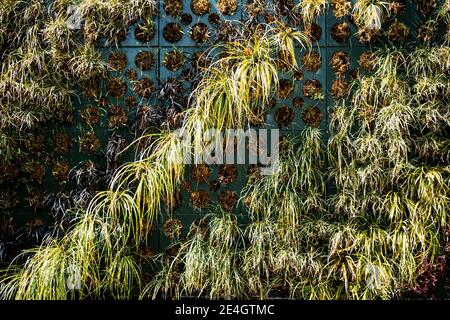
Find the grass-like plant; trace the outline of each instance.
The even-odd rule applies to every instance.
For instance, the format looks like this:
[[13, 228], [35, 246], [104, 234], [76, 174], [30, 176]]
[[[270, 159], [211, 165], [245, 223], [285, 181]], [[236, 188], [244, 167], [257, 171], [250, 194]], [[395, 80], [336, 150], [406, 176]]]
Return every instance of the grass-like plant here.
[[326, 11], [328, 4], [328, 0], [302, 0], [294, 7], [299, 12], [303, 22], [308, 25], [317, 21], [318, 16]]
[[276, 23], [274, 31], [274, 41], [278, 44], [279, 50], [278, 58], [282, 64], [287, 66], [294, 67], [298, 67], [296, 58], [295, 45], [296, 44], [300, 45], [304, 50], [311, 49], [312, 44], [311, 43], [310, 35], [306, 31], [297, 30], [285, 24], [285, 23], [280, 22]]
[[69, 63], [72, 73], [77, 77], [82, 80], [87, 80], [92, 79], [97, 77], [101, 78], [106, 76], [107, 66], [103, 59], [101, 53], [95, 49], [92, 45], [84, 45], [75, 51], [75, 52]]
[[[429, 129], [423, 126], [422, 122], [434, 123], [432, 131], [439, 137], [443, 127], [435, 117], [425, 120], [422, 108], [430, 103], [436, 106], [440, 106], [442, 97], [435, 94], [427, 94], [428, 102], [421, 98], [428, 90], [420, 86], [420, 81], [425, 77], [435, 77], [442, 72], [441, 61], [436, 58], [438, 50], [419, 48], [408, 54], [397, 50], [387, 49], [378, 51], [374, 74], [362, 78], [355, 92], [352, 106], [338, 105], [332, 113], [331, 128], [333, 133], [330, 139], [331, 157], [331, 178], [335, 183], [338, 191], [330, 198], [332, 211], [347, 213], [349, 218], [345, 223], [341, 216], [339, 230], [332, 238], [328, 266], [330, 277], [341, 279], [344, 286], [343, 295], [349, 298], [367, 299], [400, 296], [405, 288], [410, 288], [416, 280], [421, 262], [435, 259], [442, 251], [443, 228], [448, 222], [448, 212], [444, 209], [448, 198], [441, 166], [431, 167], [424, 164], [427, 153], [421, 150], [419, 156], [415, 139]], [[435, 114], [442, 114], [443, 110], [438, 107]], [[428, 138], [428, 146], [437, 145]], [[430, 91], [440, 91], [431, 86]]]
[[[218, 129], [235, 128], [241, 128], [246, 125], [246, 118], [257, 118], [259, 114], [269, 102], [272, 93], [278, 84], [278, 75], [277, 66], [279, 49], [282, 53], [282, 60], [291, 69], [296, 67], [294, 44], [296, 43], [304, 48], [310, 47], [311, 42], [305, 33], [278, 23], [274, 25], [260, 25], [258, 29], [247, 32], [240, 32], [246, 36], [235, 41], [220, 44], [211, 50], [210, 56], [216, 58], [193, 93], [196, 118], [201, 119], [208, 119], [210, 127]], [[246, 27], [242, 24], [241, 29]], [[191, 118], [196, 122], [195, 117]]]
[[[141, 298], [151, 297], [155, 298], [160, 294], [165, 295], [170, 291], [175, 297], [188, 296], [205, 296], [212, 299], [223, 297], [229, 298], [242, 296], [245, 292], [244, 283], [239, 272], [239, 256], [243, 243], [243, 238], [235, 216], [216, 208], [213, 212], [204, 218], [207, 222], [206, 229], [190, 229], [193, 231], [188, 235], [188, 239], [179, 244], [177, 255], [163, 265], [162, 269], [143, 291]], [[173, 275], [176, 274], [178, 281], [174, 282]], [[178, 270], [179, 265], [183, 265], [183, 271]], [[164, 255], [160, 258], [164, 261]]]
[[127, 163], [121, 167], [111, 181], [111, 189], [116, 193], [120, 193], [124, 190], [133, 189], [132, 197], [137, 209], [137, 212], [140, 217], [149, 221], [154, 221], [161, 214], [161, 204], [164, 200], [169, 206], [173, 203], [176, 190], [184, 175], [185, 166], [183, 161], [186, 154], [190, 152], [183, 143], [180, 137], [174, 132], [164, 132], [160, 134], [153, 134], [149, 137], [145, 136], [140, 139], [147, 138], [152, 139], [147, 147], [142, 150], [136, 161]]
[[[2, 116], [1, 135], [13, 141], [31, 138], [35, 129], [54, 120], [60, 122], [71, 122], [70, 115], [75, 86], [84, 80], [106, 76], [106, 64], [92, 43], [81, 43], [79, 34], [67, 25], [68, 6], [73, 4], [99, 6], [119, 6], [124, 19], [153, 16], [154, 1], [74, 1], [56, 0], [50, 9], [41, 1], [28, 1], [8, 1], [0, 6], [0, 28], [4, 46], [8, 50], [0, 53], [3, 58], [1, 66], [0, 87], [2, 94], [1, 112]], [[41, 247], [25, 251], [22, 256], [26, 261], [22, 266], [10, 266], [2, 278], [2, 297], [13, 299], [61, 299], [112, 296], [116, 298], [128, 298], [139, 284], [139, 272], [132, 253], [137, 250], [130, 247], [129, 242], [134, 242], [136, 248], [140, 240], [146, 239], [149, 227], [137, 213], [134, 198], [124, 191], [104, 192], [97, 195], [86, 209], [76, 208], [74, 215], [64, 212], [65, 222], [72, 225], [61, 239], [47, 239]], [[27, 152], [17, 147], [4, 153], [10, 146], [1, 144], [1, 161], [15, 161], [18, 156]], [[101, 11], [108, 14], [109, 23], [113, 23], [109, 12]], [[89, 14], [94, 14], [93, 7]], [[104, 17], [98, 17], [100, 22]]]
[[95, 42], [99, 40], [103, 37], [107, 37], [108, 43], [117, 45], [123, 38], [126, 34], [127, 27], [134, 21], [138, 20], [147, 21], [152, 18], [156, 11], [157, 3], [153, 0], [129, 0], [125, 1], [117, 0], [81, 0], [79, 3], [79, 10], [84, 20], [85, 25], [83, 30], [86, 41], [91, 42]]
[[385, 20], [388, 13], [388, 7], [389, 3], [385, 1], [375, 0], [359, 0], [354, 3], [353, 9], [353, 14], [355, 22], [360, 28], [365, 28], [375, 30], [381, 29], [381, 25]]

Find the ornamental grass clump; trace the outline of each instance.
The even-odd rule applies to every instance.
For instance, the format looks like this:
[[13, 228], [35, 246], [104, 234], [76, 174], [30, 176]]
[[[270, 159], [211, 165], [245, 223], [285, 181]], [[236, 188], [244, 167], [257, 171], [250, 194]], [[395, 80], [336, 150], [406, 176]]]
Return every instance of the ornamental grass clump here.
[[[240, 249], [243, 245], [243, 236], [235, 216], [219, 208], [215, 208], [213, 212], [207, 215], [204, 219], [206, 225], [205, 228], [198, 228], [194, 222], [186, 239], [173, 245], [177, 250], [177, 254], [166, 262], [163, 254], [159, 258], [162, 263], [162, 269], [142, 292], [141, 298], [151, 297], [155, 298], [161, 295], [166, 298], [170, 296], [179, 298], [183, 296], [204, 296], [211, 299], [240, 297], [245, 291], [244, 283], [241, 277], [239, 267]], [[179, 270], [181, 264], [184, 269]]]
[[[421, 99], [425, 89], [417, 85], [423, 76], [443, 75], [447, 58], [438, 61], [439, 52], [445, 48], [418, 48], [410, 53], [389, 49], [379, 50], [374, 53], [374, 74], [362, 78], [357, 86], [350, 107], [343, 104], [336, 106], [332, 113], [330, 125], [332, 132], [329, 143], [331, 171], [330, 176], [337, 189], [330, 199], [331, 209], [336, 214], [345, 214], [347, 218], [340, 217], [337, 221], [339, 230], [332, 238], [329, 255], [329, 275], [343, 280], [343, 294], [348, 298], [368, 299], [402, 297], [413, 285], [424, 262], [436, 261], [443, 252], [442, 241], [448, 222], [448, 171], [443, 163], [435, 157], [435, 150], [429, 153], [421, 149], [433, 145], [430, 140], [441, 140], [446, 124], [435, 125], [439, 118], [423, 116], [421, 110], [431, 102], [441, 116], [449, 115], [442, 95], [428, 94], [428, 100]], [[428, 144], [418, 144], [423, 134], [427, 134]]]

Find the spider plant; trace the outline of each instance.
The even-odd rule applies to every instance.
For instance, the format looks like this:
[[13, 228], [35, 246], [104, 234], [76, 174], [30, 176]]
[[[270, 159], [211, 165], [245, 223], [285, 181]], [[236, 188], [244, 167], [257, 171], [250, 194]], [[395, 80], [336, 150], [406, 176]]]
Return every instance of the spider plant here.
[[115, 193], [119, 193], [130, 188], [133, 188], [132, 198], [135, 203], [138, 215], [152, 221], [157, 218], [160, 213], [161, 205], [161, 201], [165, 201], [170, 206], [175, 200], [176, 191], [184, 175], [185, 166], [183, 162], [184, 158], [191, 153], [179, 136], [176, 132], [164, 132], [146, 135], [138, 139], [135, 143], [148, 138], [150, 142], [144, 147], [140, 148], [140, 153], [135, 161], [127, 163], [118, 169], [110, 184], [110, 189]]
[[[256, 32], [252, 33], [247, 39], [243, 41], [226, 43], [220, 46], [220, 50], [224, 52], [225, 57], [212, 64], [212, 68], [226, 66], [230, 67], [228, 75], [230, 81], [234, 82], [232, 94], [230, 98], [235, 103], [238, 110], [243, 110], [249, 115], [254, 115], [255, 111], [255, 105], [267, 104], [273, 88], [278, 82], [278, 77], [275, 65], [275, 48], [273, 39], [270, 33], [272, 31], [268, 26], [262, 35]], [[242, 125], [236, 126], [241, 128]]]
[[126, 299], [133, 296], [133, 292], [139, 291], [141, 285], [140, 281], [140, 270], [133, 256], [118, 253], [107, 268], [103, 286], [104, 286], [109, 290], [113, 298], [122, 299]]
[[82, 80], [86, 80], [91, 79], [98, 77], [105, 77], [107, 72], [107, 64], [105, 63], [101, 53], [96, 50], [93, 46], [89, 45], [85, 45], [78, 49], [72, 58], [69, 62], [72, 73], [77, 77]]
[[153, 17], [156, 11], [156, 2], [153, 0], [129, 0], [125, 1], [115, 0], [83, 0], [79, 5], [79, 10], [85, 22], [83, 33], [87, 42], [91, 43], [96, 41], [102, 37], [107, 37], [107, 44], [113, 44], [117, 45], [126, 35], [127, 27], [133, 22], [137, 20], [146, 21], [150, 21]]
[[281, 22], [276, 22], [274, 30], [274, 40], [278, 45], [279, 49], [279, 53], [278, 55], [281, 62], [284, 65], [292, 67], [297, 67], [296, 55], [294, 47], [296, 43], [300, 45], [303, 50], [311, 49], [312, 43], [309, 35], [305, 31], [296, 30], [285, 24]]
[[353, 14], [355, 22], [360, 28], [366, 28], [370, 30], [377, 30], [381, 29], [381, 26], [385, 19], [388, 14], [388, 7], [389, 3], [385, 1], [377, 0], [357, 0], [353, 7]]
[[251, 222], [245, 229], [245, 236], [248, 240], [249, 244], [242, 254], [243, 258], [242, 273], [247, 282], [250, 295], [257, 296], [262, 299], [267, 298], [271, 289], [272, 284], [271, 277], [271, 271], [273, 268], [275, 257], [274, 257], [276, 250], [275, 246], [277, 237], [275, 224], [269, 219], [263, 219]]
[[[20, 269], [14, 269], [10, 270], [12, 273], [3, 277], [2, 297], [6, 299], [45, 299], [60, 300], [67, 299], [68, 295], [67, 284], [67, 275], [70, 263], [69, 253], [65, 248], [60, 245], [39, 247], [25, 252], [27, 254], [33, 254], [34, 258], [30, 260]], [[53, 290], [47, 290], [49, 286]]]
[[[216, 207], [212, 213], [204, 218], [208, 221], [207, 229], [202, 232], [196, 231], [189, 235], [187, 240], [179, 244], [178, 253], [144, 290], [141, 297], [152, 296], [154, 299], [163, 288], [163, 295], [171, 287], [177, 290], [174, 296], [179, 297], [184, 295], [191, 296], [206, 296], [210, 298], [225, 297], [229, 298], [241, 296], [244, 291], [243, 284], [238, 267], [239, 250], [243, 243], [243, 238], [235, 217]], [[180, 264], [184, 266], [179, 275], [178, 284], [172, 284], [173, 279], [169, 276], [175, 272], [174, 268]]]
[[73, 30], [69, 29], [67, 22], [67, 18], [63, 16], [59, 16], [54, 19], [49, 21], [46, 25], [43, 31], [45, 41], [47, 41], [50, 47], [54, 52], [53, 55], [56, 57], [59, 52], [65, 52], [74, 47], [76, 43], [76, 38]]
[[299, 12], [303, 22], [308, 25], [309, 25], [317, 21], [318, 16], [326, 11], [328, 4], [328, 0], [302, 0], [294, 7]]

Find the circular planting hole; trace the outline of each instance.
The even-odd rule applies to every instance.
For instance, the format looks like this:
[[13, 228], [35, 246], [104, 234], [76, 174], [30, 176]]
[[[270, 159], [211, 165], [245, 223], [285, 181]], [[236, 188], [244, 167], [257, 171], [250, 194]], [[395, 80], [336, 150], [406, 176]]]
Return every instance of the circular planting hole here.
[[402, 15], [405, 10], [406, 6], [406, 0], [394, 0], [389, 2], [389, 7], [388, 5], [389, 12], [393, 15], [398, 15], [396, 16]]
[[295, 5], [293, 0], [278, 0], [273, 2], [275, 7], [275, 10], [280, 14], [283, 16], [285, 16], [292, 12], [294, 8]]
[[297, 67], [297, 68], [294, 69], [292, 74], [294, 79], [294, 80], [299, 81], [303, 80], [304, 78], [304, 73], [301, 69]]
[[332, 28], [331, 29], [331, 35], [332, 39], [339, 43], [342, 43], [348, 40], [350, 36], [351, 32], [350, 28], [346, 22], [340, 22], [335, 24], [334, 24]]
[[235, 165], [231, 164], [227, 164], [219, 166], [218, 175], [219, 173], [219, 182], [222, 184], [227, 184], [232, 183], [236, 179], [238, 174], [237, 172], [237, 168]]
[[169, 240], [173, 240], [178, 239], [181, 235], [183, 229], [183, 225], [182, 223], [179, 219], [173, 218], [168, 218], [165, 222], [163, 226], [163, 230], [165, 235]]
[[163, 36], [166, 41], [170, 43], [175, 43], [181, 40], [183, 35], [181, 26], [179, 24], [172, 22], [173, 23], [169, 23], [164, 27], [163, 32]]
[[217, 10], [221, 13], [225, 15], [234, 15], [237, 9], [237, 0], [217, 0], [217, 5], [216, 3]]
[[192, 15], [191, 15], [187, 13], [183, 13], [181, 16], [180, 20], [183, 25], [190, 25], [192, 23], [193, 19]]
[[79, 143], [80, 147], [80, 151], [83, 153], [90, 154], [95, 154], [99, 151], [101, 147], [101, 143], [100, 141], [94, 133], [89, 132], [80, 137]]
[[358, 30], [357, 34], [359, 42], [360, 42], [363, 44], [368, 45], [373, 43], [378, 40], [379, 36], [379, 31], [374, 29], [372, 29], [362, 28]]
[[29, 190], [28, 194], [26, 199], [29, 207], [35, 210], [44, 208], [44, 203], [45, 199], [44, 194], [42, 191], [32, 188], [34, 189]]
[[312, 99], [319, 100], [322, 98], [322, 86], [319, 80], [315, 79], [310, 79], [308, 80], [304, 81], [302, 90], [304, 96]]
[[304, 103], [304, 99], [301, 97], [295, 97], [293, 100], [293, 107], [297, 109], [299, 109], [303, 107]]
[[251, 125], [255, 126], [259, 126], [264, 124], [266, 120], [266, 112], [265, 112], [263, 107], [257, 107], [252, 111], [253, 112], [248, 114], [248, 119]]
[[208, 21], [211, 25], [218, 26], [221, 21], [221, 19], [219, 15], [215, 13], [211, 13], [208, 17]]
[[371, 72], [369, 71], [373, 71], [376, 60], [373, 52], [371, 51], [364, 51], [360, 56], [358, 62], [361, 67], [365, 70]]
[[239, 38], [239, 32], [237, 28], [234, 24], [229, 21], [220, 22], [220, 25], [217, 25], [216, 32], [217, 39], [218, 41], [227, 42], [232, 42]]
[[28, 174], [28, 179], [32, 182], [42, 183], [42, 180], [46, 173], [45, 166], [41, 163], [35, 160], [31, 160], [23, 164], [21, 170]]
[[134, 69], [128, 69], [125, 74], [126, 78], [129, 80], [133, 81], [137, 79], [137, 71]]
[[80, 115], [83, 122], [92, 127], [96, 125], [100, 122], [100, 112], [98, 108], [90, 106], [81, 111]]
[[322, 35], [322, 29], [319, 25], [315, 23], [311, 23], [310, 25], [306, 25], [305, 27], [305, 31], [308, 32], [310, 37], [312, 41], [319, 41]]
[[91, 100], [95, 100], [100, 94], [100, 79], [96, 78], [95, 78], [87, 80], [81, 82], [81, 90], [83, 94], [87, 99]]
[[221, 207], [223, 209], [226, 211], [231, 212], [236, 206], [238, 200], [238, 196], [236, 192], [234, 191], [227, 190], [220, 193], [218, 199], [218, 203]]
[[68, 181], [69, 179], [69, 174], [71, 167], [66, 161], [62, 160], [56, 163], [52, 170], [52, 174], [56, 182], [60, 183], [64, 183]]
[[125, 103], [127, 107], [129, 110], [134, 109], [137, 107], [137, 100], [135, 96], [129, 96], [125, 98]]
[[208, 192], [203, 190], [199, 190], [197, 191], [193, 191], [191, 194], [190, 199], [191, 205], [194, 209], [201, 210], [206, 208], [210, 205], [211, 201], [210, 196]]
[[190, 227], [189, 234], [190, 235], [199, 235], [203, 237], [204, 237], [207, 235], [208, 231], [208, 223], [205, 219], [201, 218], [198, 218], [193, 221]]
[[200, 44], [208, 41], [210, 37], [210, 31], [207, 25], [203, 23], [198, 23], [193, 25], [190, 29], [189, 34], [192, 40], [195, 42]]
[[[436, 37], [436, 28], [434, 24], [434, 21], [427, 21], [420, 25], [417, 30], [417, 39], [422, 43], [430, 45], [435, 39]], [[447, 27], [447, 35], [449, 28], [450, 24], [448, 24]]]
[[140, 80], [139, 80], [134, 83], [134, 92], [139, 96], [143, 98], [150, 98], [154, 91], [154, 85], [152, 80], [146, 77], [145, 77]]
[[107, 88], [107, 94], [112, 97], [118, 99], [122, 98], [125, 94], [127, 90], [127, 87], [126, 82], [116, 76], [108, 81]]
[[415, 1], [417, 10], [424, 16], [428, 16], [431, 12], [434, 8], [435, 9], [438, 4], [438, 1], [436, 0], [432, 0], [426, 1], [428, 0], [424, 0], [420, 1]]
[[269, 12], [265, 12], [264, 15], [264, 19], [265, 23], [270, 24], [276, 22], [278, 18], [277, 19], [277, 15], [274, 14]]
[[351, 81], [356, 80], [360, 78], [360, 72], [359, 68], [353, 68], [355, 69], [351, 69], [349, 73]]
[[182, 13], [183, 9], [183, 1], [181, 0], [164, 0], [163, 6], [164, 12], [168, 15], [173, 17], [177, 17]]
[[342, 75], [347, 72], [350, 66], [350, 58], [348, 54], [342, 51], [337, 51], [335, 52], [334, 52], [331, 58], [330, 63], [331, 67], [336, 74], [341, 75]]
[[198, 69], [203, 70], [201, 69], [206, 69], [210, 66], [211, 62], [207, 55], [204, 51], [198, 51], [194, 53], [193, 52], [191, 59], [191, 64], [193, 68], [197, 70]]
[[183, 190], [185, 192], [191, 192], [192, 190], [192, 184], [190, 180], [184, 180], [181, 185], [181, 190]]
[[127, 125], [128, 118], [127, 114], [124, 108], [119, 106], [114, 105], [109, 109], [108, 114], [108, 124], [109, 128], [116, 128]]
[[138, 41], [143, 43], [150, 42], [153, 38], [155, 34], [155, 29], [153, 21], [147, 21], [149, 22], [142, 23], [137, 25], [135, 29], [135, 37]]
[[337, 19], [338, 19], [342, 18], [351, 13], [352, 6], [351, 1], [347, 0], [335, 0], [331, 2], [333, 13]]
[[386, 34], [389, 40], [396, 43], [400, 43], [405, 42], [410, 32], [409, 28], [402, 22], [398, 21], [394, 21], [389, 27]]
[[147, 71], [152, 69], [154, 64], [154, 56], [152, 52], [148, 51], [144, 51], [136, 54], [135, 61], [136, 66], [141, 70], [143, 71]]
[[174, 50], [172, 51], [165, 52], [163, 62], [164, 66], [169, 70], [174, 72], [175, 71], [179, 70], [183, 65], [185, 61], [184, 53], [178, 50]]
[[213, 192], [217, 192], [220, 189], [221, 185], [219, 181], [217, 180], [213, 180], [208, 183], [211, 191]]
[[63, 154], [67, 153], [70, 149], [72, 144], [71, 139], [66, 133], [58, 133], [54, 136], [53, 143], [55, 153], [59, 154]]
[[192, 12], [196, 15], [202, 16], [206, 14], [210, 13], [211, 7], [210, 1], [208, 0], [191, 0], [191, 4], [190, 5]]
[[312, 127], [319, 127], [323, 118], [323, 114], [318, 107], [308, 107], [302, 114], [302, 119], [305, 124]]
[[265, 11], [266, 5], [266, 0], [247, 0], [246, 9], [246, 10], [249, 15], [249, 16], [254, 18], [260, 15], [263, 15]]
[[331, 88], [330, 90], [330, 94], [334, 100], [338, 100], [347, 98], [348, 95], [350, 90], [350, 85], [348, 81], [347, 81], [343, 78], [338, 78], [332, 82]]
[[319, 70], [322, 64], [322, 59], [319, 53], [315, 52], [310, 52], [305, 54], [304, 54], [302, 58], [301, 57], [301, 62], [303, 66], [307, 71], [314, 72]]

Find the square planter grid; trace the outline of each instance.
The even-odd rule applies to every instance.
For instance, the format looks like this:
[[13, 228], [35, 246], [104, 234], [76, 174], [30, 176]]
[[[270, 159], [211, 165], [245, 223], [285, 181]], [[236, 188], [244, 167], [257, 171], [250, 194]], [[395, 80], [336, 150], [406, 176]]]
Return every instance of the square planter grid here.
[[[214, 34], [216, 27], [212, 23], [217, 16], [224, 20], [241, 20], [247, 17], [246, 0], [238, 1], [236, 11], [231, 15], [224, 15], [217, 10], [217, 0], [211, 1], [210, 12], [203, 15], [196, 15], [191, 8], [191, 0], [182, 0], [183, 6], [179, 17], [173, 17], [164, 12], [164, 2], [159, 3], [159, 13], [154, 20], [154, 35], [150, 41], [143, 43], [135, 39], [135, 30], [139, 22], [129, 28], [127, 39], [119, 44], [118, 48], [112, 48], [102, 45], [100, 47], [107, 61], [112, 52], [124, 52], [126, 59], [124, 68], [117, 72], [110, 72], [109, 81], [113, 78], [120, 79], [126, 86], [124, 94], [115, 97], [107, 96], [107, 103], [103, 106], [99, 106], [99, 97], [88, 99], [81, 93], [79, 101], [74, 101], [74, 125], [55, 126], [51, 131], [67, 133], [71, 140], [71, 146], [67, 153], [55, 156], [46, 164], [46, 174], [42, 186], [47, 190], [57, 192], [63, 187], [54, 180], [51, 169], [58, 160], [65, 160], [73, 167], [82, 161], [91, 160], [101, 165], [105, 163], [103, 151], [96, 154], [87, 154], [79, 151], [79, 137], [88, 132], [94, 132], [100, 141], [102, 149], [106, 147], [108, 140], [115, 132], [126, 137], [129, 143], [133, 140], [131, 125], [136, 116], [136, 106], [132, 103], [152, 106], [158, 103], [166, 105], [164, 101], [158, 101], [156, 89], [159, 83], [173, 77], [182, 79], [183, 71], [191, 67], [191, 58], [195, 53], [206, 49], [210, 43], [196, 43], [189, 35], [189, 31], [195, 24], [202, 23]], [[337, 51], [345, 52], [350, 57], [350, 66], [343, 76], [350, 83], [353, 70], [361, 69], [358, 65], [358, 59], [361, 53], [372, 48], [360, 43], [355, 35], [356, 29], [348, 18], [338, 19], [332, 14], [332, 9], [328, 7], [326, 15], [322, 15], [318, 20], [321, 31], [321, 38], [314, 45], [313, 51], [320, 56], [321, 62], [317, 69], [310, 71], [306, 70], [301, 58], [306, 54], [297, 47], [296, 51], [299, 68], [304, 77], [300, 77], [292, 72], [281, 71], [279, 76], [283, 83], [293, 84], [293, 89], [288, 90], [288, 94], [274, 93], [274, 105], [266, 114], [264, 128], [281, 128], [283, 134], [297, 135], [305, 126], [306, 112], [312, 109], [321, 117], [319, 124], [326, 140], [328, 136], [327, 130], [329, 111], [336, 102], [330, 92], [333, 83], [338, 77], [330, 65], [330, 60]], [[179, 208], [174, 211], [173, 216], [181, 220], [184, 226], [183, 232], [187, 232], [191, 222], [205, 216], [205, 210], [194, 210], [191, 203], [191, 192], [202, 190], [208, 194], [212, 203], [217, 203], [220, 193], [233, 190], [238, 195], [247, 180], [248, 165], [236, 165], [237, 175], [232, 182], [220, 184], [219, 190], [214, 190], [211, 183], [220, 180], [219, 166], [210, 166], [211, 173], [207, 182], [190, 182], [190, 191], [185, 190], [181, 191], [181, 200]], [[404, 22], [412, 31], [408, 40], [415, 40], [417, 36], [415, 29], [422, 18], [408, 1], [407, 7], [398, 20]], [[114, 128], [109, 128], [108, 117], [112, 105], [124, 108], [128, 120], [125, 125]], [[151, 243], [155, 251], [162, 251], [170, 242], [164, 234], [163, 227], [166, 218], [162, 217], [155, 229], [155, 236]], [[82, 121], [81, 112], [90, 105], [99, 108], [101, 122], [91, 127]], [[169, 70], [163, 62], [167, 53], [175, 50], [182, 52], [184, 57], [183, 64], [175, 70]], [[145, 78], [150, 79], [155, 87], [152, 94], [144, 99], [134, 91], [136, 82]], [[313, 99], [304, 95], [304, 83], [316, 79], [321, 85], [322, 99]], [[173, 44], [164, 38], [164, 28], [171, 23], [177, 23], [182, 29], [181, 39]], [[349, 38], [340, 42], [333, 39], [331, 31], [334, 25], [345, 21], [350, 29]], [[142, 70], [136, 63], [136, 57], [143, 52], [151, 52], [154, 62], [149, 70]], [[236, 214], [241, 224], [249, 220], [241, 203], [240, 204], [231, 211]], [[191, 85], [188, 81], [183, 81], [184, 94], [189, 94]], [[186, 181], [191, 181], [191, 166], [186, 171]], [[46, 138], [48, 149], [52, 148], [52, 141]], [[383, 34], [378, 44], [382, 44], [386, 39]], [[107, 82], [102, 85], [107, 92], [108, 86]], [[385, 23], [386, 28], [396, 20]], [[280, 125], [276, 120], [286, 120]], [[133, 155], [128, 155], [126, 159], [131, 160]], [[22, 213], [24, 217], [30, 213]], [[260, 21], [264, 18], [258, 17]], [[192, 18], [190, 22], [188, 16]]]

